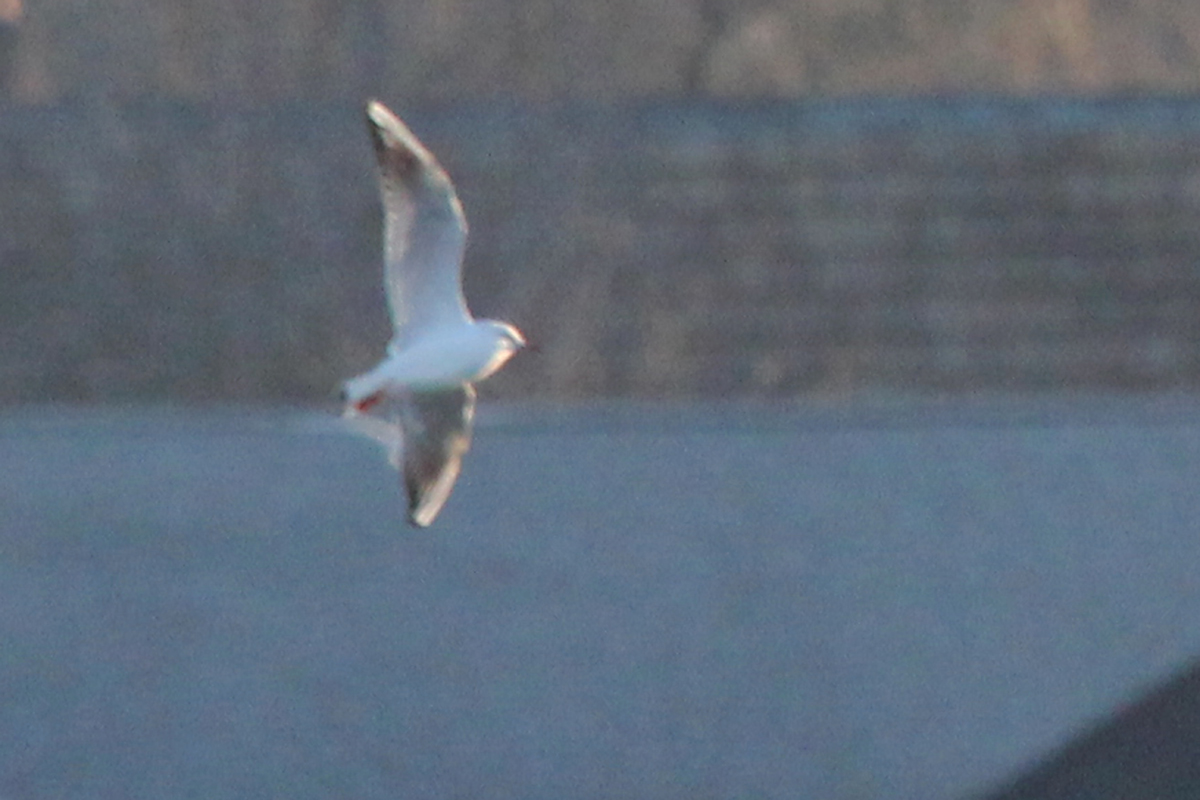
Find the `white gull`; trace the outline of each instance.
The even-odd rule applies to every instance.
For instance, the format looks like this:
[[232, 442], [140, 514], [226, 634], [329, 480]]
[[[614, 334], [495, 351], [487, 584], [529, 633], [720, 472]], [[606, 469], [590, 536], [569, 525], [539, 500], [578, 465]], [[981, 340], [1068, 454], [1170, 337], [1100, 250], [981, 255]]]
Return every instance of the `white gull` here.
[[384, 216], [385, 286], [394, 332], [385, 357], [375, 368], [344, 383], [345, 419], [355, 430], [384, 444], [391, 462], [401, 472], [407, 496], [409, 523], [424, 528], [435, 519], [449, 496], [470, 443], [475, 403], [474, 384], [499, 370], [526, 342], [520, 331], [505, 322], [473, 319], [461, 291], [461, 266], [467, 232], [466, 220], [452, 183], [437, 161], [394, 113], [377, 101], [369, 101], [365, 112], [378, 163]]

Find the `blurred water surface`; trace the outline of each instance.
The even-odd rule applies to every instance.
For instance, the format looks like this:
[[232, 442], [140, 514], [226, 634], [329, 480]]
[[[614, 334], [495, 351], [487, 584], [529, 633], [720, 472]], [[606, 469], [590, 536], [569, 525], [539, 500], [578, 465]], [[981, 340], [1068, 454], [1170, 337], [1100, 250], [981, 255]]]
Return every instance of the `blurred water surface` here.
[[1191, 402], [1091, 401], [973, 406], [907, 405], [850, 411], [709, 407], [486, 408], [463, 478], [441, 518], [426, 532], [403, 527], [397, 478], [371, 444], [339, 431], [331, 415], [295, 410], [13, 409], [0, 416], [0, 791], [3, 797], [695, 798], [959, 798], [1012, 774], [1200, 653], [1200, 588], [1194, 566], [1200, 556], [1200, 407]]

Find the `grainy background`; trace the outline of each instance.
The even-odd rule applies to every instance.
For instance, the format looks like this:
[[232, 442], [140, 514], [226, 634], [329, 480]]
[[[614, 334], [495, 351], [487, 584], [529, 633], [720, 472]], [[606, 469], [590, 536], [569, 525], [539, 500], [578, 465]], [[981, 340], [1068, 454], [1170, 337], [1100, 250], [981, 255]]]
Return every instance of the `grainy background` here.
[[8, 95], [0, 109], [0, 401], [318, 401], [377, 356], [387, 335], [380, 279], [378, 213], [370, 151], [359, 117], [362, 98], [377, 93], [403, 113], [456, 177], [473, 226], [466, 289], [475, 311], [511, 318], [544, 348], [489, 383], [488, 396], [504, 398], [856, 397], [864, 394], [1189, 389], [1200, 379], [1200, 272], [1196, 266], [1200, 104], [1185, 93], [1196, 85], [1200, 11], [1184, 2], [791, 2], [617, 2], [594, 8], [563, 2], [480, 2], [68, 3], [0, 4], [0, 71]]
[[[0, 795], [6, 800], [81, 797], [114, 800], [285, 798], [293, 800], [428, 798], [967, 800], [1193, 800], [1200, 795], [1195, 753], [1200, 541], [1194, 534], [1200, 515], [1200, 415], [1194, 403], [1118, 401], [782, 412], [753, 406], [579, 409], [484, 415], [463, 479], [432, 530], [403, 530], [397, 481], [373, 443], [345, 435], [327, 413], [183, 409], [14, 409], [0, 416], [0, 698]], [[1104, 727], [1038, 768], [1032, 767], [1092, 725]], [[1123, 709], [1160, 681], [1155, 698]]]
[[[785, 397], [860, 393], [1192, 388], [1200, 378], [1200, 212], [1200, 104], [1187, 100], [868, 100], [823, 102], [586, 104], [545, 108], [524, 103], [472, 103], [410, 115], [456, 176], [473, 225], [466, 290], [477, 312], [511, 318], [544, 348], [492, 381], [493, 397]], [[9, 104], [0, 115], [0, 215], [5, 220], [0, 328], [0, 397], [7, 401], [144, 399], [302, 401], [326, 398], [340, 379], [372, 362], [387, 336], [379, 262], [379, 216], [369, 149], [356, 106], [305, 102], [242, 110], [148, 100], [116, 107], [78, 102], [42, 107]]]
[[[13, 89], [24, 98], [44, 100], [99, 90], [126, 98], [148, 93], [195, 100], [360, 97], [364, 92], [443, 101], [492, 96], [587, 99], [694, 95], [799, 97], [812, 94], [885, 93], [920, 91], [1190, 91], [1200, 86], [1200, 8], [1187, 0], [666, 0], [628, 0], [583, 4], [567, 0], [272, 0], [248, 4], [237, 0], [108, 0], [27, 0]], [[0, 18], [20, 19], [21, 0], [0, 0]]]
[[[0, 361], [3, 620], [0, 793], [15, 800], [64, 794], [161, 797], [191, 786], [210, 798], [269, 792], [444, 796], [500, 786], [522, 796], [684, 795], [827, 796], [950, 796], [987, 775], [1013, 777], [1004, 797], [1196, 797], [1195, 528], [1196, 409], [1157, 418], [1139, 395], [1104, 420], [1076, 396], [1018, 403], [1021, 420], [965, 422], [885, 396], [1193, 389], [1198, 379], [1197, 160], [1200, 6], [1188, 0], [228, 0], [0, 0]], [[388, 333], [379, 282], [378, 206], [360, 104], [374, 94], [400, 109], [456, 176], [474, 225], [466, 287], [477, 311], [513, 318], [544, 347], [484, 385], [486, 399], [725, 398], [880, 401], [876, 415], [770, 424], [765, 404], [615, 404], [642, 428], [623, 434], [604, 404], [525, 406], [526, 425], [487, 427], [512, 407], [485, 404], [476, 450], [436, 534], [401, 536], [395, 479], [369, 445], [331, 432], [328, 416], [147, 411], [142, 403], [316, 403], [377, 356]], [[1087, 720], [1098, 728], [1022, 778], [1013, 773]], [[45, 401], [137, 404], [136, 411], [15, 408]], [[1104, 717], [1174, 669], [1180, 677], [1122, 713]]]

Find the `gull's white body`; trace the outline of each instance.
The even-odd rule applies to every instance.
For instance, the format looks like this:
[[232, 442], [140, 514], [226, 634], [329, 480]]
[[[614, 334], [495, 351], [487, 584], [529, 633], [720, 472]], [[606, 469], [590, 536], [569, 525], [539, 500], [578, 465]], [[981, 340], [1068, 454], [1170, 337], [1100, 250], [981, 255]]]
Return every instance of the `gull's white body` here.
[[367, 105], [367, 119], [380, 170], [381, 195], [384, 207], [385, 283], [394, 331], [386, 359], [370, 371], [347, 381], [343, 390], [347, 404], [344, 416], [352, 428], [383, 443], [391, 461], [403, 474], [412, 525], [425, 526], [433, 522], [449, 495], [470, 442], [475, 396], [472, 384], [492, 374], [526, 344], [520, 333], [508, 323], [472, 319], [461, 293], [461, 262], [468, 228], [452, 184], [435, 159], [392, 112], [374, 100]]
[[491, 375], [505, 363], [516, 349], [503, 345], [505, 334], [494, 331], [487, 321], [432, 330], [428, 335], [409, 342], [405, 347], [397, 349], [372, 370], [346, 382], [347, 398], [366, 398], [381, 391], [393, 395], [408, 391], [435, 390], [465, 383], [475, 383]]

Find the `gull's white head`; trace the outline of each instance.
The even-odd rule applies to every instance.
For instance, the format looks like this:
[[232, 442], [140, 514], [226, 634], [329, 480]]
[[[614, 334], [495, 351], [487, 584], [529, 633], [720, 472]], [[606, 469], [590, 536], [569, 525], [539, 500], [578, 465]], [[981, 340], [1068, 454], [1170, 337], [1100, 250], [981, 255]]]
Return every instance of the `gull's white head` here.
[[511, 324], [495, 320], [481, 320], [476, 323], [491, 331], [500, 346], [509, 349], [513, 354], [527, 347], [527, 342], [523, 334]]
[[478, 381], [498, 371], [514, 355], [528, 346], [527, 342], [522, 333], [511, 324], [495, 320], [477, 320], [475, 326], [477, 330], [482, 330], [492, 342], [492, 356], [482, 371]]

